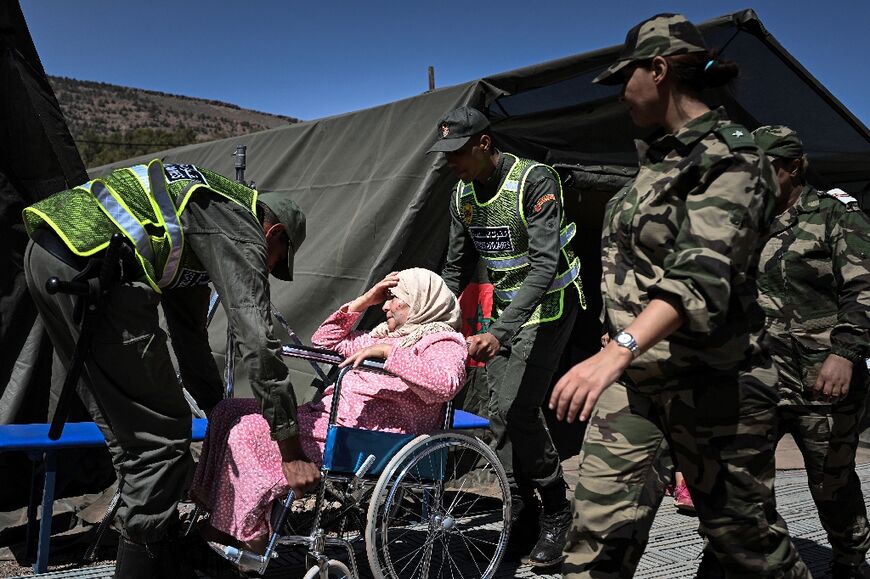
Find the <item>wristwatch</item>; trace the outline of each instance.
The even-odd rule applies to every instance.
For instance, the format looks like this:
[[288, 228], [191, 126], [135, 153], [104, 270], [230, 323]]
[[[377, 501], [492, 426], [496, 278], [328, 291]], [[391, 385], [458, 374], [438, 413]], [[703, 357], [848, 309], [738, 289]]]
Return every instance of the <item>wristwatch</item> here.
[[614, 339], [618, 346], [628, 349], [632, 353], [632, 357], [635, 358], [640, 354], [640, 351], [636, 340], [632, 335], [624, 331], [620, 331], [615, 335]]

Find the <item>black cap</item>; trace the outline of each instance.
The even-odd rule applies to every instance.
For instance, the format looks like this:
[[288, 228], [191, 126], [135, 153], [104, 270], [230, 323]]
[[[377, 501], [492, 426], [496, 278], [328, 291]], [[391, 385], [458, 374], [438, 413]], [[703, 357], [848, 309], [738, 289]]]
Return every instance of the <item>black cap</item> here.
[[436, 143], [426, 152], [450, 152], [458, 150], [468, 142], [471, 137], [484, 131], [489, 127], [489, 121], [483, 113], [471, 107], [464, 106], [450, 112], [439, 121], [438, 126]]

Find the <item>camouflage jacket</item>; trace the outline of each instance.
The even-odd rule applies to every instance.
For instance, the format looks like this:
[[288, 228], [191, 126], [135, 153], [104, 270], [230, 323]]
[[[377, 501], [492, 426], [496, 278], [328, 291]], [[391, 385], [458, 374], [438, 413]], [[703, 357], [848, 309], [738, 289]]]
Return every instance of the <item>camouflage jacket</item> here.
[[630, 325], [653, 298], [671, 296], [681, 303], [685, 321], [681, 328], [636, 359], [625, 372], [630, 385], [642, 391], [689, 387], [714, 375], [731, 375], [746, 368], [750, 359], [762, 355], [757, 336], [763, 326], [764, 314], [758, 304], [755, 283], [761, 236], [773, 217], [775, 194], [778, 187], [771, 164], [759, 151], [747, 130], [728, 121], [722, 108], [697, 117], [674, 134], [668, 134], [651, 142], [637, 141], [640, 163], [637, 178], [608, 202], [603, 230], [602, 285], [606, 323], [612, 335]]
[[870, 221], [851, 197], [837, 197], [806, 187], [795, 205], [775, 218], [761, 256], [758, 281], [759, 299], [767, 317], [766, 324], [770, 349], [780, 371], [780, 383], [783, 396], [799, 403], [811, 403], [800, 395], [814, 385], [823, 361], [832, 352], [860, 364], [870, 355]]

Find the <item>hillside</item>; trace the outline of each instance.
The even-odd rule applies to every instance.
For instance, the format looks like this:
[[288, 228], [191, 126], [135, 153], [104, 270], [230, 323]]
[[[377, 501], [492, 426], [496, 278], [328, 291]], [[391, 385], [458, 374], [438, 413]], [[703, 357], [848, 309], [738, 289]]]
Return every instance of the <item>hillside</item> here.
[[104, 83], [49, 76], [49, 80], [86, 166], [92, 167], [176, 146], [250, 133], [300, 121], [294, 118], [244, 109], [232, 104]]

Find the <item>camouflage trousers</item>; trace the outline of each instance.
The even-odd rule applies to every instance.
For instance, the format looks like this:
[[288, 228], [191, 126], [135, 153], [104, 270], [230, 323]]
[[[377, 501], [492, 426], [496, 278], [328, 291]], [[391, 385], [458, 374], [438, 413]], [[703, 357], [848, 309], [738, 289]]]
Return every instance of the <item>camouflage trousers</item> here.
[[781, 405], [777, 412], [780, 439], [786, 432], [792, 435], [804, 459], [810, 490], [833, 551], [833, 560], [850, 565], [856, 565], [863, 562], [870, 546], [870, 527], [860, 481], [855, 471], [855, 458], [859, 434], [859, 426], [864, 413], [867, 391], [863, 384], [863, 377], [853, 380], [852, 388], [845, 400], [829, 406], [809, 406]]
[[575, 514], [563, 571], [563, 577], [618, 578], [632, 577], [648, 540], [649, 531], [675, 460], [685, 475], [700, 521], [700, 528], [728, 577], [810, 577], [791, 542], [785, 523], [776, 511], [773, 492], [776, 398], [771, 386], [775, 383], [775, 372], [770, 365], [735, 378], [709, 378], [696, 388], [642, 394], [615, 383], [600, 398], [588, 426], [583, 443], [579, 481], [575, 491]]

